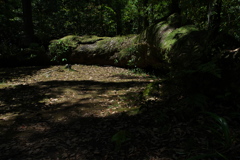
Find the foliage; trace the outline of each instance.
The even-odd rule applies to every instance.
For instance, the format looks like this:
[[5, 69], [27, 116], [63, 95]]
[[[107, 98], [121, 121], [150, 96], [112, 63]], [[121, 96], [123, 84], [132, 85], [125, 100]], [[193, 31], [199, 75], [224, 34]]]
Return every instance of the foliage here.
[[58, 62], [68, 61], [68, 57], [70, 56], [72, 49], [74, 49], [77, 45], [80, 42], [84, 43], [86, 40], [89, 41], [93, 41], [95, 40], [95, 36], [94, 38], [90, 37], [80, 37], [72, 35], [70, 35], [65, 37], [64, 37], [60, 39], [51, 41], [51, 44], [49, 46], [49, 56], [50, 56], [52, 61], [56, 62], [60, 63]]
[[143, 97], [148, 97], [156, 95], [158, 95], [160, 91], [160, 82], [156, 81], [156, 82], [149, 83], [143, 92]]
[[134, 44], [133, 46], [131, 46], [127, 48], [120, 51], [121, 57], [130, 57], [127, 63], [128, 66], [131, 67], [135, 67], [136, 69], [136, 65], [138, 57], [137, 55], [136, 55], [138, 51], [137, 52], [137, 48]]
[[208, 137], [208, 143], [206, 143], [206, 147], [207, 152], [211, 152], [210, 153], [194, 156], [186, 160], [199, 160], [205, 158], [220, 158], [226, 160], [230, 159], [225, 155], [233, 146], [233, 138], [231, 134], [230, 133], [230, 129], [228, 124], [226, 120], [222, 117], [217, 115], [217, 114], [209, 112], [205, 112], [205, 113], [207, 116], [205, 122], [206, 122], [205, 127], [202, 127], [207, 131], [204, 131], [209, 133], [205, 135], [209, 136]]
[[[150, 26], [156, 24], [162, 18], [169, 14], [169, 6], [171, 5], [171, 1], [141, 0], [108, 1], [104, 0], [97, 1], [93, 0], [74, 1], [54, 0], [52, 1], [32, 0], [33, 25], [36, 38], [40, 46], [43, 45], [46, 50], [50, 40], [69, 35], [88, 35], [115, 36], [120, 29], [122, 34], [133, 34], [142, 32], [148, 25]], [[4, 54], [9, 52], [8, 46], [13, 46], [17, 48], [17, 50], [13, 49], [14, 54], [19, 54], [18, 50], [29, 46], [24, 46], [24, 41], [25, 37], [22, 13], [22, 6], [21, 1], [10, 0], [8, 1], [0, 1], [0, 19], [2, 23], [0, 25], [0, 37], [4, 45], [3, 50]], [[192, 1], [182, 0], [180, 1], [181, 15], [181, 25], [188, 24], [193, 24], [199, 28], [197, 29], [207, 29], [207, 19], [206, 15], [208, 11], [208, 7], [209, 1], [203, 0]], [[240, 35], [239, 26], [239, 0], [223, 0], [221, 8], [222, 6], [221, 14], [222, 22], [220, 26], [220, 30], [230, 34], [239, 39]]]
[[52, 57], [51, 61], [54, 61], [59, 63], [60, 61], [61, 63], [61, 60], [65, 61], [68, 56], [68, 55], [70, 52], [70, 46], [62, 41], [60, 40], [55, 41], [57, 42], [51, 43], [51, 45], [49, 45], [49, 52], [51, 57]]
[[227, 122], [224, 118], [217, 115], [213, 113], [207, 112], [206, 114], [213, 119], [213, 121], [212, 126], [208, 126], [210, 131], [213, 136], [215, 140], [215, 141], [213, 142], [217, 144], [215, 145], [224, 150], [228, 150], [232, 146], [233, 142], [232, 140], [233, 140], [231, 136], [229, 127]]
[[[54, 63], [69, 63], [69, 57], [72, 53], [73, 49], [80, 48], [85, 44], [92, 44], [91, 53], [99, 53], [100, 57], [106, 58], [111, 52], [113, 61], [119, 64], [121, 60], [135, 71], [142, 71], [137, 67], [156, 69], [155, 73], [166, 79], [148, 84], [141, 96], [131, 98], [139, 102], [135, 104], [137, 109], [141, 105], [147, 108], [154, 108], [154, 114], [157, 118], [156, 123], [153, 117], [149, 116], [147, 112], [132, 118], [133, 125], [128, 123], [124, 127], [129, 126], [132, 132], [135, 128], [134, 124], [139, 124], [140, 128], [136, 132], [141, 132], [132, 141], [143, 140], [149, 144], [162, 142], [162, 144], [153, 146], [158, 149], [165, 146], [183, 147], [175, 139], [186, 140], [190, 134], [195, 136], [196, 132], [182, 127], [195, 122], [197, 116], [204, 112], [208, 115], [203, 124], [209, 127], [204, 131], [203, 139], [192, 140], [204, 145], [204, 150], [200, 150], [199, 153], [207, 152], [209, 153], [190, 158], [191, 160], [217, 157], [227, 159], [227, 152], [232, 150], [234, 143], [229, 124], [231, 117], [214, 115], [217, 111], [221, 115], [234, 113], [239, 116], [240, 92], [240, 66], [239, 51], [233, 51], [240, 46], [236, 39], [240, 40], [240, 10], [239, 0], [224, 0], [219, 1], [199, 0], [194, 1], [184, 0], [179, 0], [181, 12], [180, 14], [172, 14], [170, 9], [173, 1], [141, 0], [117, 0], [113, 1], [101, 0], [86, 0], [76, 1], [54, 0], [50, 1], [38, 0], [31, 0], [33, 19], [34, 40], [27, 42], [27, 35], [24, 31], [24, 17], [21, 1], [13, 0], [0, 0], [0, 65], [43, 65], [44, 60], [49, 61], [46, 52]], [[48, 94], [55, 96], [60, 95], [56, 89], [53, 94], [53, 88], [44, 88], [53, 85], [48, 82], [25, 85], [35, 81], [35, 79], [19, 86], [1, 90], [9, 94], [2, 93], [4, 103], [0, 104], [4, 107], [3, 113], [13, 110], [14, 114], [19, 114], [14, 110], [20, 106], [25, 108], [27, 113], [30, 109], [39, 110], [38, 117], [47, 112], [48, 107], [58, 109], [68, 106], [69, 99], [83, 95], [89, 97], [85, 94], [64, 94], [61, 98], [66, 98], [66, 103], [52, 104], [59, 99], [55, 98], [49, 99], [49, 104], [43, 105], [40, 101], [47, 92], [43, 90], [37, 93], [40, 89], [52, 89]], [[119, 151], [131, 138], [127, 130], [119, 130], [113, 137], [106, 126], [107, 139], [112, 136], [112, 142], [115, 143], [115, 150]], [[88, 80], [81, 81], [84, 89], [87, 84], [90, 88], [101, 84], [96, 91], [97, 95], [105, 92], [106, 88], [118, 83], [94, 82], [87, 72], [85, 77], [78, 73]], [[221, 20], [217, 33], [211, 33], [207, 19], [207, 15], [218, 16]], [[46, 78], [52, 78], [57, 74], [64, 73], [64, 70], [54, 69], [42, 74]], [[115, 95], [120, 89], [125, 87], [129, 89], [133, 85], [127, 86], [125, 82], [113, 89], [114, 94], [110, 99], [115, 99], [120, 97]], [[94, 135], [89, 135], [94, 129], [82, 133], [87, 136], [77, 142], [82, 143]], [[25, 94], [31, 99], [31, 95], [38, 95], [36, 101], [23, 101]], [[116, 77], [107, 74], [105, 67], [101, 75], [104, 81], [110, 77]], [[69, 87], [70, 83], [75, 86], [71, 89], [76, 90], [75, 82], [66, 82], [63, 84], [59, 81], [60, 86]], [[221, 3], [219, 12], [210, 12], [211, 6], [215, 6]], [[126, 34], [140, 34], [136, 36], [126, 36], [107, 38], [103, 36], [125, 35]], [[6, 76], [0, 80], [5, 86], [11, 78]], [[173, 135], [166, 144], [164, 135]], [[76, 114], [84, 112], [87, 116], [87, 109], [76, 111]], [[15, 127], [22, 124], [16, 120], [14, 132], [19, 130]], [[32, 91], [25, 92], [25, 87], [33, 87]], [[140, 154], [134, 148], [129, 154]], [[127, 82], [135, 76], [125, 76]], [[100, 135], [96, 133], [96, 140], [101, 141]], [[90, 116], [80, 118], [85, 122]], [[181, 134], [180, 138], [176, 138], [175, 133]], [[11, 142], [5, 151], [11, 151], [9, 147]], [[141, 87], [148, 82], [140, 83]], [[110, 119], [103, 120], [99, 118], [104, 123]], [[105, 136], [102, 144], [106, 144]], [[166, 74], [160, 73], [161, 68]], [[83, 35], [98, 35], [96, 36], [81, 36]], [[25, 73], [24, 78], [31, 73]], [[76, 77], [76, 75], [70, 74], [68, 76]], [[81, 127], [76, 132], [83, 131]], [[65, 36], [67, 35], [81, 35], [79, 36]], [[53, 115], [51, 123], [55, 120]], [[59, 91], [66, 90], [62, 87]], [[115, 126], [118, 131], [120, 126]], [[56, 133], [51, 131], [46, 134]], [[210, 138], [209, 144], [205, 143]], [[64, 142], [69, 143], [69, 138]], [[122, 102], [116, 103], [121, 106]], [[145, 149], [139, 148], [140, 152]], [[120, 118], [118, 124], [122, 123]], [[102, 112], [97, 116], [101, 117]], [[154, 137], [149, 141], [150, 136]], [[57, 127], [52, 127], [53, 131]], [[70, 139], [75, 141], [75, 137]], [[99, 105], [103, 103], [94, 103]], [[45, 113], [41, 112], [43, 108]]]
[[[171, 71], [168, 75], [168, 80], [172, 81], [166, 85], [172, 85], [171, 89], [175, 90], [174, 94], [177, 101], [181, 96], [181, 102], [188, 106], [192, 108], [199, 107], [202, 109], [210, 109], [217, 104], [223, 104], [231, 103], [231, 101], [237, 101], [237, 97], [228, 99], [227, 98], [223, 99], [217, 98], [229, 94], [234, 95], [235, 92], [232, 88], [233, 84], [236, 88], [238, 85], [238, 78], [233, 76], [238, 74], [239, 68], [237, 64], [238, 58], [229, 59], [225, 58], [224, 54], [230, 54], [224, 52], [226, 46], [230, 47], [223, 38], [217, 38], [217, 40], [212, 40], [211, 37], [208, 37], [208, 33], [203, 31], [194, 31], [181, 38], [173, 45], [171, 50], [167, 53], [168, 61]], [[232, 40], [232, 47], [236, 46], [238, 42]], [[229, 64], [230, 70], [225, 65], [221, 65], [223, 64]], [[230, 78], [234, 82], [229, 82]], [[205, 40], [201, 39], [206, 36]], [[218, 35], [221, 37], [221, 34]]]

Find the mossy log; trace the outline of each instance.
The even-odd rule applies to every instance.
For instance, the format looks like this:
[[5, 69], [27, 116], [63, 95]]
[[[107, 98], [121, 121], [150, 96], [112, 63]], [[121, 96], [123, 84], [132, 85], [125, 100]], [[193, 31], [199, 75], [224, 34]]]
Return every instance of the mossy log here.
[[[172, 15], [164, 21], [158, 23], [150, 26], [139, 35], [132, 35], [112, 37], [84, 36], [73, 36], [73, 35], [64, 37], [58, 40], [53, 40], [50, 45], [50, 56], [55, 57], [68, 59], [68, 63], [74, 63], [98, 65], [110, 65], [124, 67], [152, 68], [157, 70], [166, 69], [182, 66], [186, 66], [194, 60], [206, 55], [202, 54], [209, 52], [209, 46], [219, 48], [222, 50], [230, 50], [239, 47], [234, 39], [227, 35], [221, 34], [216, 38], [212, 39], [208, 31], [200, 31], [193, 25], [180, 26], [179, 16], [175, 15]], [[231, 39], [231, 45], [225, 39], [225, 38]]]

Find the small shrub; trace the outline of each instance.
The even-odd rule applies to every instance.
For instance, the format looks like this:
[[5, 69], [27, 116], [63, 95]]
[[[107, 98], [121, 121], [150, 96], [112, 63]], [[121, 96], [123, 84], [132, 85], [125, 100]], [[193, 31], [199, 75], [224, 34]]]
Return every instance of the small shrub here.
[[[230, 45], [224, 45], [225, 41], [223, 39], [222, 41], [217, 38], [213, 40], [209, 38], [206, 32], [200, 31], [202, 32], [194, 32], [181, 38], [177, 42], [168, 53], [168, 59], [170, 68], [170, 72], [168, 75], [168, 80], [171, 83], [166, 83], [166, 85], [171, 85], [169, 93], [174, 92], [176, 103], [187, 106], [195, 110], [199, 110], [199, 106], [203, 110], [211, 111], [218, 105], [222, 105], [231, 104], [237, 106], [232, 102], [239, 102], [240, 95], [239, 88], [240, 81], [239, 76], [240, 68], [238, 56], [232, 58], [230, 54], [225, 55], [224, 47], [228, 46]], [[184, 102], [180, 104], [179, 101]]]
[[230, 134], [230, 130], [227, 122], [224, 118], [219, 116], [216, 114], [210, 112], [206, 112], [207, 115], [212, 119], [212, 123], [207, 123], [209, 124], [208, 129], [209, 127], [210, 135], [211, 133], [213, 138], [214, 136], [214, 142], [216, 146], [221, 147], [221, 149], [227, 150], [231, 147], [233, 143], [232, 138]]
[[51, 59], [51, 61], [59, 63], [60, 62], [64, 59], [68, 59], [66, 58], [68, 57], [70, 52], [71, 52], [71, 46], [67, 43], [61, 40], [57, 40], [53, 42], [49, 45], [49, 52]]
[[151, 96], [158, 95], [160, 91], [160, 82], [151, 82], [153, 83], [149, 83], [143, 92], [143, 97], [147, 97]]
[[210, 158], [218, 158], [226, 160], [230, 160], [230, 157], [228, 157], [227, 152], [228, 151], [233, 147], [233, 138], [230, 133], [230, 129], [226, 120], [222, 117], [217, 115], [217, 114], [209, 112], [205, 112], [205, 113], [207, 116], [205, 118], [204, 128], [206, 128], [207, 135], [207, 142], [205, 147], [204, 147], [208, 153], [195, 156], [192, 157], [186, 160], [198, 160]]

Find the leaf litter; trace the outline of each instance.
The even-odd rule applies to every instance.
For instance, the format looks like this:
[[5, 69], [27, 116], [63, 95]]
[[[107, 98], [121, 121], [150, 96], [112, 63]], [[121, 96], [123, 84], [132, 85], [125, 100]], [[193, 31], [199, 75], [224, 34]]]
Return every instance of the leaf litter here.
[[[199, 147], [207, 143], [207, 139], [200, 130], [195, 131], [192, 127], [196, 125], [191, 121], [178, 122], [175, 111], [170, 112], [160, 104], [156, 106], [158, 110], [150, 114], [139, 112], [142, 102], [142, 92], [149, 83], [154, 81], [154, 78], [145, 74], [136, 74], [127, 69], [108, 66], [73, 65], [72, 70], [66, 69], [62, 66], [32, 67], [6, 68], [0, 68], [0, 159], [6, 160], [14, 159], [18, 160], [23, 159], [43, 159], [96, 160], [175, 160], [185, 160], [192, 155], [204, 152], [204, 149]], [[153, 106], [150, 102], [148, 105]], [[153, 118], [157, 114], [157, 118]]]
[[[35, 67], [1, 68], [0, 94], [1, 98], [0, 105], [0, 112], [1, 142], [0, 147], [1, 151], [0, 158], [3, 159], [116, 159], [118, 156], [124, 159], [135, 155], [130, 147], [131, 154], [125, 155], [123, 150], [119, 156], [114, 149], [114, 145], [111, 141], [111, 137], [120, 129], [129, 128], [129, 121], [124, 122], [124, 118], [129, 119], [129, 115], [135, 115], [140, 106], [132, 105], [128, 102], [134, 99], [128, 99], [129, 93], [136, 97], [150, 81], [152, 79], [143, 74], [135, 74], [127, 69], [108, 66], [97, 66], [73, 65], [71, 70], [65, 69], [61, 66]], [[136, 150], [135, 152], [141, 152]]]

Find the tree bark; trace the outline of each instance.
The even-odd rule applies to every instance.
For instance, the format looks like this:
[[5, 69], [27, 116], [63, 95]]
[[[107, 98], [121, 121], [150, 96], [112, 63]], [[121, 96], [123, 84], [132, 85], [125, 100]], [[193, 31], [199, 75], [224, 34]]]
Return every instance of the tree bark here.
[[103, 8], [104, 4], [103, 4], [102, 0], [99, 0], [98, 3], [98, 4], [100, 7], [100, 16], [99, 14], [100, 22], [101, 31], [100, 35], [102, 36], [106, 34], [104, 24], [103, 20], [104, 22], [103, 18], [104, 20], [103, 15], [104, 13]]
[[122, 11], [121, 7], [118, 7], [116, 10], [116, 24], [117, 24], [116, 28], [117, 30], [116, 29], [117, 35], [121, 35], [122, 33]]
[[222, 0], [211, 0], [208, 5], [208, 30], [215, 36], [216, 36], [220, 29], [221, 22], [221, 18], [222, 4]]
[[[148, 11], [147, 10], [143, 17], [143, 26], [145, 30], [149, 25], [149, 20], [147, 19], [149, 19], [148, 15]], [[143, 7], [146, 7], [148, 4], [148, 0], [144, 0], [143, 3]]]
[[26, 35], [24, 42], [25, 45], [29, 45], [30, 43], [34, 42], [35, 38], [34, 37], [34, 33], [32, 17], [32, 9], [31, 0], [22, 0], [23, 17], [24, 29], [25, 37]]
[[148, 0], [139, 0], [137, 5], [139, 17], [138, 15], [138, 33], [143, 32], [141, 31], [145, 29], [149, 26], [148, 15], [148, 11], [144, 11], [146, 10], [147, 3], [148, 5]]
[[116, 33], [117, 35], [121, 35], [123, 31], [122, 24], [122, 8], [123, 10], [125, 3], [124, 5], [124, 1], [120, 0], [114, 0], [113, 2], [112, 0], [113, 8], [116, 14], [115, 18], [116, 26]]

